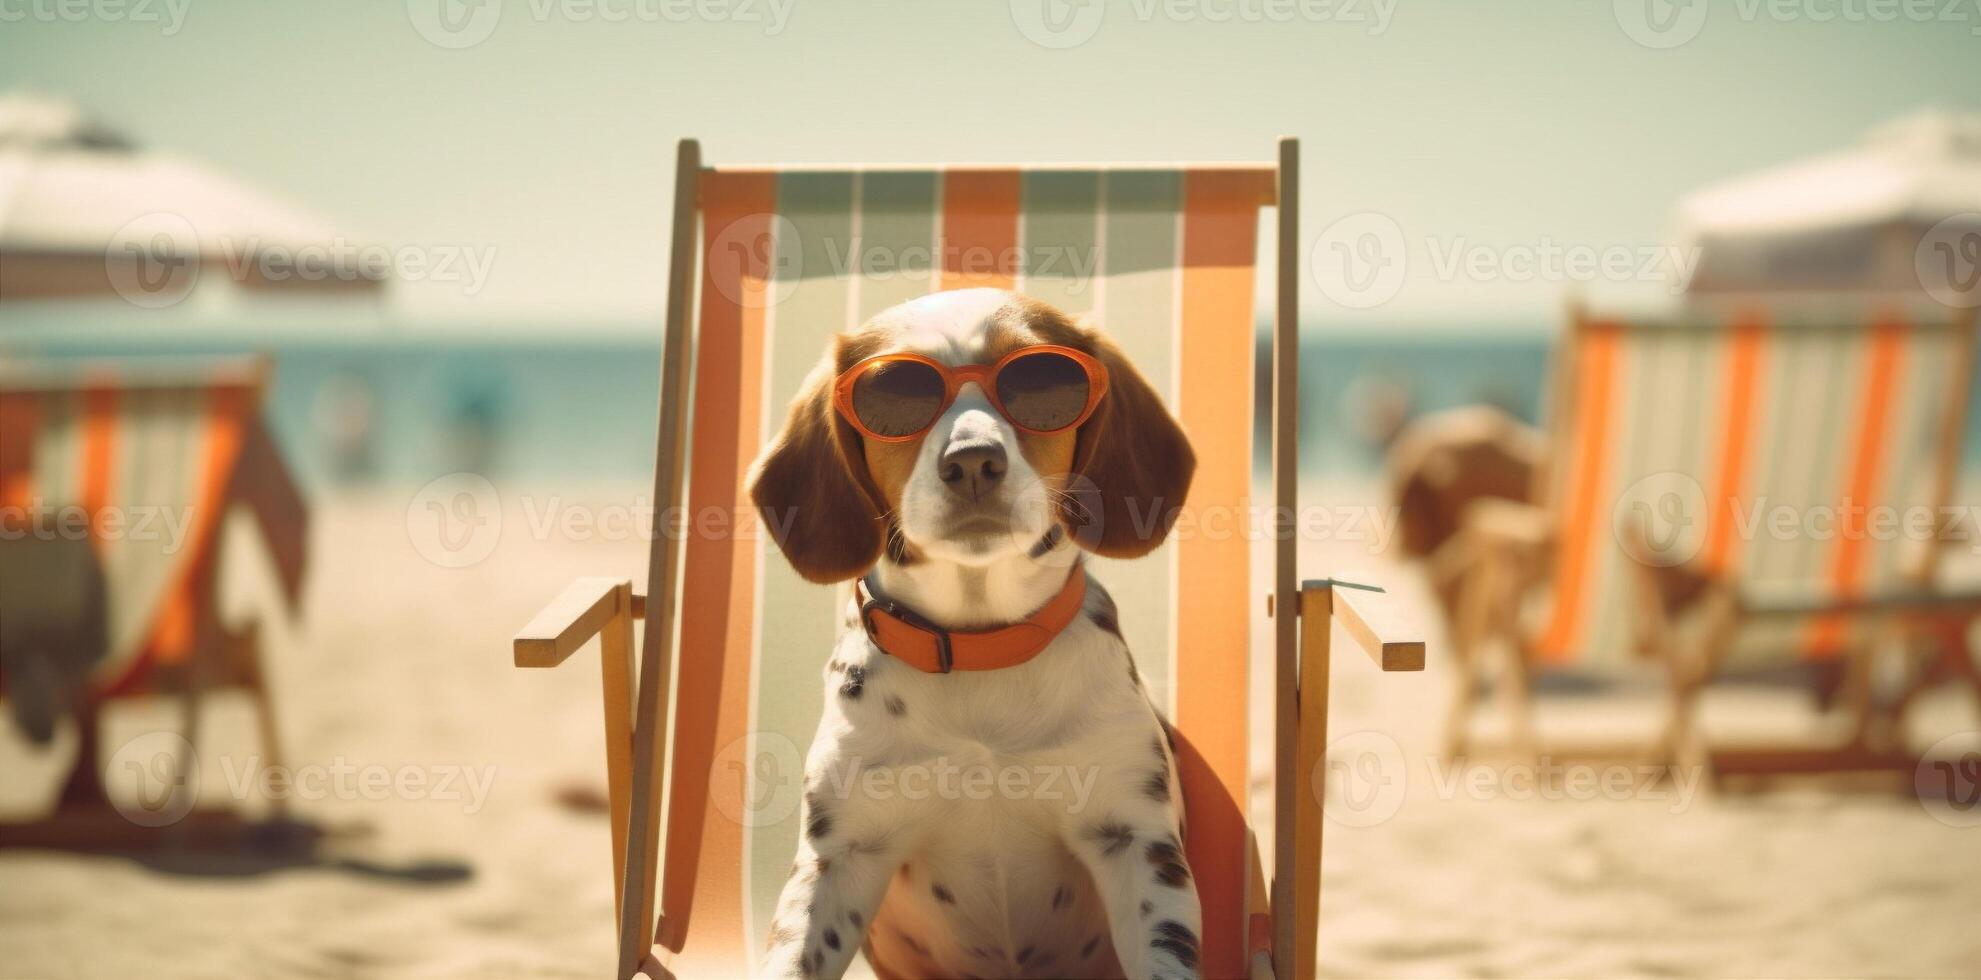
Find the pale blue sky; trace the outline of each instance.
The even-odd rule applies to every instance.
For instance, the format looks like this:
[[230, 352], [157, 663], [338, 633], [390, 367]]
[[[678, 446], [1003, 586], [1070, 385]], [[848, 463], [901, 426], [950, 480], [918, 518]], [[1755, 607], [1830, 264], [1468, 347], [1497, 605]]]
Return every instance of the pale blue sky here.
[[436, 1], [130, 0], [120, 15], [65, 20], [56, 5], [92, 0], [0, 0], [0, 88], [24, 85], [73, 97], [146, 143], [203, 159], [308, 204], [358, 235], [417, 248], [463, 245], [493, 254], [488, 283], [471, 296], [457, 283], [402, 283], [392, 301], [411, 317], [645, 320], [661, 310], [673, 142], [698, 135], [712, 160], [740, 162], [1051, 161], [1269, 158], [1278, 133], [1303, 138], [1306, 238], [1341, 216], [1372, 209], [1393, 218], [1412, 250], [1409, 279], [1393, 299], [1369, 314], [1341, 309], [1308, 283], [1303, 305], [1331, 322], [1546, 315], [1567, 288], [1560, 281], [1500, 282], [1438, 277], [1429, 248], [1558, 244], [1628, 248], [1662, 241], [1678, 195], [1718, 179], [1850, 143], [1876, 122], [1920, 107], [1981, 103], [1981, 0], [1965, 0], [1958, 21], [1866, 21], [1864, 0], [1713, 2], [1696, 38], [1667, 50], [1638, 44], [1622, 26], [1646, 0], [1393, 0], [1379, 32], [1373, 0], [1337, 1], [1333, 19], [1260, 20], [1266, 0], [1110, 0], [1091, 40], [1058, 50], [1028, 40], [1007, 1], [776, 0], [789, 17], [774, 34], [769, 0], [722, 20], [668, 21], [658, 0], [486, 0], [500, 15], [486, 41], [457, 51], [435, 46], [413, 25]]

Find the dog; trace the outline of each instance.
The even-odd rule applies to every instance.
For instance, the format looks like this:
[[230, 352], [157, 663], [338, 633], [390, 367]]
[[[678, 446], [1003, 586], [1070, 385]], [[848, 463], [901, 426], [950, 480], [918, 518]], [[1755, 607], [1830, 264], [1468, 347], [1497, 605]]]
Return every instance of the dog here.
[[826, 706], [807, 760], [800, 843], [770, 929], [766, 975], [837, 978], [861, 949], [880, 977], [1198, 977], [1201, 912], [1182, 844], [1184, 823], [1173, 735], [1147, 694], [1119, 629], [1114, 603], [1083, 566], [1082, 556], [1139, 557], [1168, 536], [1195, 470], [1190, 443], [1155, 391], [1105, 335], [1046, 304], [1001, 289], [940, 291], [887, 310], [837, 340], [791, 405], [786, 424], [749, 471], [751, 497], [790, 564], [811, 582], [859, 581], [825, 672]]

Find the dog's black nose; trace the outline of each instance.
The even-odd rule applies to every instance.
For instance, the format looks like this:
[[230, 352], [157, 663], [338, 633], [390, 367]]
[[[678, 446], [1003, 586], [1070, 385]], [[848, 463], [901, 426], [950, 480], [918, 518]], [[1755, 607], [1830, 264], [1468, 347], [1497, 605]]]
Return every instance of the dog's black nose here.
[[956, 442], [946, 447], [939, 460], [939, 477], [955, 492], [975, 499], [996, 486], [1008, 469], [1008, 458], [1002, 443], [996, 440], [982, 438]]

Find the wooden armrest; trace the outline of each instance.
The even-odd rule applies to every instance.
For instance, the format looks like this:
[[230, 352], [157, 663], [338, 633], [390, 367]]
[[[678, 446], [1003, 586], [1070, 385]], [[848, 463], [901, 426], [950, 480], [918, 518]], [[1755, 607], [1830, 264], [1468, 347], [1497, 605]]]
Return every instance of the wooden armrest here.
[[1301, 589], [1303, 619], [1310, 615], [1320, 616], [1330, 612], [1338, 616], [1345, 630], [1383, 671], [1420, 671], [1425, 669], [1425, 643], [1389, 595], [1379, 587], [1328, 579], [1303, 581]]
[[1864, 616], [1932, 616], [1953, 617], [1981, 615], [1981, 590], [1968, 589], [1956, 591], [1923, 587], [1850, 597], [1825, 596], [1774, 589], [1748, 587], [1739, 591], [1737, 601], [1742, 612], [1757, 617], [1793, 618], [1837, 614]]
[[[589, 577], [575, 580], [557, 597], [549, 603], [513, 638], [514, 664], [519, 667], [555, 667], [604, 629], [614, 617], [624, 611], [638, 619], [643, 613], [643, 598], [630, 592], [628, 580], [603, 577]], [[620, 597], [623, 593], [631, 596], [630, 608], [622, 611]]]

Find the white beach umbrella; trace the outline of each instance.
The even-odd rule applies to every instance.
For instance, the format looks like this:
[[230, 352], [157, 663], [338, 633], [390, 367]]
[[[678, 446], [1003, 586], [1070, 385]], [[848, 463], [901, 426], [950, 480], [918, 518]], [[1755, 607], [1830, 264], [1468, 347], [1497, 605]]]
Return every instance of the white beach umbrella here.
[[201, 280], [225, 279], [246, 290], [376, 291], [385, 271], [367, 248], [338, 234], [328, 223], [298, 207], [193, 162], [162, 153], [138, 150], [122, 137], [89, 121], [69, 103], [28, 95], [0, 95], [0, 298], [40, 299], [117, 293], [140, 305], [167, 305], [183, 297]]
[[1708, 187], [1680, 201], [1678, 220], [1683, 239], [1700, 250], [1699, 267], [1689, 286], [1695, 292], [1778, 290], [1938, 292], [1948, 286], [1973, 288], [1981, 272], [1981, 115], [1934, 111], [1914, 115], [1881, 126], [1858, 147], [1765, 170]]

